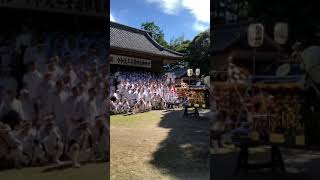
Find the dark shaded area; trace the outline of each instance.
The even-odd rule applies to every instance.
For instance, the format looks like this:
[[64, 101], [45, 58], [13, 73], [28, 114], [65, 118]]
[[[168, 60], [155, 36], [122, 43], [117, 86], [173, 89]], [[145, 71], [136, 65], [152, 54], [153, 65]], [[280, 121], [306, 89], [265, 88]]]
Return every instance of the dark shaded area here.
[[[282, 174], [279, 168], [269, 169], [251, 170], [248, 175], [240, 174], [236, 176], [233, 173], [236, 166], [237, 156], [236, 151], [225, 153], [219, 153], [211, 155], [211, 179], [216, 180], [258, 180], [299, 180], [303, 179], [314, 180], [319, 179], [320, 175], [319, 169], [320, 163], [320, 152], [317, 152], [304, 150], [282, 149], [282, 153], [284, 158], [286, 170], [286, 174]], [[269, 148], [264, 152], [250, 153], [249, 157], [249, 163], [257, 163], [266, 161], [269, 157], [268, 152]]]
[[[183, 117], [183, 110], [177, 111], [173, 110], [164, 115], [164, 116], [159, 124], [160, 127], [165, 128], [169, 128], [171, 129], [167, 137], [164, 141], [160, 143], [158, 149], [153, 155], [153, 159], [150, 163], [156, 167], [163, 170], [167, 173], [175, 176], [181, 179], [190, 178], [203, 179], [208, 179], [209, 175], [209, 133], [208, 129], [209, 125], [209, 120], [201, 114], [199, 118], [191, 117]], [[204, 178], [205, 175], [208, 178]]]

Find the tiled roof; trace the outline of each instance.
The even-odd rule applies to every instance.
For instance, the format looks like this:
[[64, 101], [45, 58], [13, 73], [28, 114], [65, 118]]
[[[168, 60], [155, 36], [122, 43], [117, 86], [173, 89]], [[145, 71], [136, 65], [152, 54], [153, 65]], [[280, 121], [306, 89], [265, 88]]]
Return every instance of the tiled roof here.
[[160, 45], [151, 37], [147, 31], [142, 30], [131, 27], [113, 22], [110, 22], [110, 44], [111, 48], [119, 48], [128, 50], [132, 50], [142, 52], [158, 55], [170, 58], [181, 58], [185, 55], [165, 48]]

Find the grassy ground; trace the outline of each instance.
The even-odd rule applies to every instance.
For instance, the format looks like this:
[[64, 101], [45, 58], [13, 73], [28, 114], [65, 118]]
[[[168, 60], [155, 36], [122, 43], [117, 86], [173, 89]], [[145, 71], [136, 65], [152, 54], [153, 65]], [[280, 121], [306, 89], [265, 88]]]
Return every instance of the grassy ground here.
[[20, 169], [16, 170], [8, 170], [0, 171], [0, 179], [3, 180], [90, 180], [88, 179], [97, 180], [105, 180], [109, 179], [108, 163], [101, 163], [99, 164], [87, 164], [82, 166], [81, 168], [77, 169], [69, 167], [56, 169], [52, 169], [49, 167], [27, 168]]
[[208, 164], [209, 160], [208, 143], [208, 122], [206, 118], [195, 119], [182, 117], [183, 112], [180, 110], [178, 111], [157, 111], [127, 116], [119, 115], [111, 117], [111, 162], [110, 166], [111, 179], [117, 179], [121, 180], [126, 179], [140, 180], [159, 179], [209, 179], [209, 168]]

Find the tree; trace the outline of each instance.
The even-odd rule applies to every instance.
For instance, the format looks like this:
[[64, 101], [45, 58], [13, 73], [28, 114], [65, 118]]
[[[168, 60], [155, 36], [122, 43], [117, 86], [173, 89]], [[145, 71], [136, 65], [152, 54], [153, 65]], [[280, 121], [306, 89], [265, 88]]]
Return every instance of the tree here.
[[210, 34], [209, 30], [205, 31], [200, 33], [193, 39], [188, 48], [187, 55], [187, 60], [192, 68], [200, 68], [203, 75], [204, 74], [208, 74], [210, 70], [210, 64], [209, 66], [210, 60]]
[[169, 46], [165, 39], [164, 38], [164, 34], [162, 29], [153, 22], [146, 22], [141, 24], [141, 29], [142, 29], [149, 32], [149, 33], [154, 40], [155, 38], [155, 41], [161, 45], [166, 48], [170, 47]]
[[184, 36], [181, 36], [177, 38], [174, 38], [170, 41], [169, 45], [169, 49], [170, 49], [177, 52], [184, 53], [184, 54], [187, 53], [189, 46], [191, 42], [190, 40], [186, 40], [185, 41]]

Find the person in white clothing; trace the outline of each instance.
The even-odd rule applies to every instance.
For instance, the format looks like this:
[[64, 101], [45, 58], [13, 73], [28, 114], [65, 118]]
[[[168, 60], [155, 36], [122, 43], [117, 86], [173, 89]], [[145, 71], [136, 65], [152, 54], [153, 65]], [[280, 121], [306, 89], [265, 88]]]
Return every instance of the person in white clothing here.
[[20, 100], [16, 98], [15, 92], [9, 90], [8, 92], [7, 90], [7, 95], [4, 101], [4, 110], [3, 114], [5, 114], [11, 111], [17, 112], [22, 120], [24, 120], [25, 119], [23, 110], [22, 105]]
[[76, 74], [73, 70], [72, 65], [71, 67], [71, 63], [66, 63], [65, 67], [65, 71], [64, 74], [68, 76], [70, 79], [70, 83], [71, 87], [72, 87], [76, 86], [79, 81], [79, 80]]
[[39, 85], [38, 89], [39, 107], [39, 116], [44, 116], [49, 113], [52, 113], [53, 111], [53, 97], [54, 85], [52, 81], [51, 80], [51, 74], [47, 73], [46, 73], [42, 81]]
[[34, 62], [29, 65], [29, 71], [24, 75], [23, 80], [24, 83], [26, 87], [25, 88], [29, 90], [30, 94], [30, 97], [33, 101], [33, 103], [36, 103], [36, 99], [38, 94], [38, 88], [40, 83], [42, 82], [43, 78], [42, 74], [37, 70], [37, 67], [35, 63]]
[[22, 107], [24, 114], [24, 120], [30, 122], [34, 122], [36, 119], [37, 114], [36, 113], [33, 102], [32, 101], [29, 95], [29, 91], [26, 89], [22, 89], [20, 92], [21, 97], [21, 101]]
[[80, 161], [83, 160], [87, 160], [91, 158], [89, 157], [94, 155], [92, 131], [90, 129], [90, 123], [82, 119], [78, 121], [78, 125], [73, 128], [70, 134], [68, 153], [68, 154], [72, 161], [74, 167], [79, 168], [80, 166]]
[[94, 125], [92, 127], [92, 132], [94, 143], [95, 152], [96, 154], [96, 158], [102, 158], [103, 161], [107, 161], [108, 160], [109, 148], [109, 136], [109, 126], [104, 116], [99, 116], [97, 117], [96, 117]]
[[44, 121], [45, 123], [40, 131], [40, 136], [44, 145], [45, 150], [47, 157], [47, 159], [51, 160], [59, 165], [60, 163], [61, 165], [60, 158], [63, 153], [63, 143], [60, 130], [58, 128], [56, 125], [55, 120], [55, 118], [53, 114], [48, 114], [45, 118], [44, 116]]
[[96, 92], [94, 88], [92, 88], [88, 90], [89, 99], [88, 100], [86, 103], [85, 109], [86, 111], [86, 116], [85, 118], [91, 123], [93, 123], [96, 117], [97, 115], [98, 117], [97, 101], [96, 96]]
[[59, 81], [56, 82], [55, 90], [52, 95], [53, 102], [53, 112], [55, 116], [56, 123], [60, 130], [62, 134], [63, 139], [65, 139], [66, 136], [67, 138], [68, 132], [66, 118], [67, 117], [66, 114], [68, 112], [66, 108], [66, 101], [68, 97], [67, 93], [64, 90], [63, 86], [63, 82], [59, 80]]
[[17, 138], [15, 134], [8, 125], [0, 123], [0, 158], [2, 158], [6, 161], [11, 162], [13, 162], [15, 168], [20, 168], [26, 164], [27, 162], [23, 154], [23, 147], [21, 141]]
[[84, 108], [83, 103], [81, 96], [79, 96], [79, 91], [77, 87], [73, 87], [75, 88], [72, 88], [72, 94], [66, 101], [66, 118], [67, 128], [69, 132], [76, 126], [77, 122], [81, 117], [85, 117], [84, 114], [85, 110], [82, 108]]

